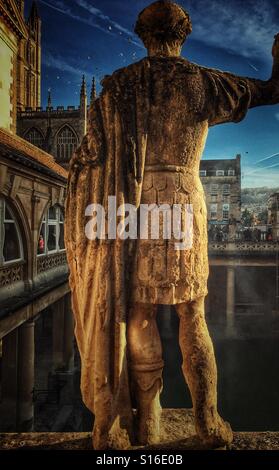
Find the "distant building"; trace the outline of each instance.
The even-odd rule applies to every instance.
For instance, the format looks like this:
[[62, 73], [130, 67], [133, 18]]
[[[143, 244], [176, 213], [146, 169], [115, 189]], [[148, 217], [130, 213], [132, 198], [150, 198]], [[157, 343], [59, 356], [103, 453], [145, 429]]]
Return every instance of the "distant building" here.
[[[66, 168], [74, 151], [80, 143], [82, 138], [86, 132], [88, 111], [86, 87], [84, 76], [82, 81], [79, 107], [71, 106], [53, 108], [50, 92], [46, 109], [41, 108], [41, 19], [39, 15], [36, 2], [34, 0], [28, 19], [24, 19], [24, 0], [0, 0], [0, 43], [1, 57], [0, 80], [0, 127], [17, 134], [29, 142], [54, 156], [57, 162]], [[93, 78], [91, 94], [91, 102], [96, 98], [95, 82]]]
[[268, 203], [268, 222], [271, 226], [271, 231], [273, 240], [279, 240], [279, 192], [277, 192], [270, 196]]
[[235, 238], [238, 224], [241, 222], [241, 156], [237, 155], [235, 159], [205, 160], [201, 160], [200, 171], [200, 177], [205, 191], [208, 215], [209, 232], [210, 238], [221, 241], [230, 238]]
[[[81, 87], [80, 96], [80, 107], [70, 106], [66, 108], [59, 106], [54, 109], [52, 105], [51, 95], [49, 91], [48, 106], [44, 109], [40, 107], [34, 108], [28, 107], [18, 112], [17, 129], [18, 134], [26, 140], [51, 154], [59, 164], [66, 168], [68, 167], [70, 159], [74, 151], [80, 143], [87, 129], [87, 117], [88, 113], [86, 84], [83, 76]], [[91, 103], [95, 100], [96, 96], [95, 80], [93, 79], [90, 99]]]

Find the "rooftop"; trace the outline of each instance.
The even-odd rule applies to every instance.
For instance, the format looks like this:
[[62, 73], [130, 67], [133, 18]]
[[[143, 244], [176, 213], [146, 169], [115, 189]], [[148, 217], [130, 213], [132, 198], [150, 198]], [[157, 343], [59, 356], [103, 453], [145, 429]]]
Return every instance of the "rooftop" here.
[[41, 165], [47, 169], [50, 170], [57, 175], [67, 180], [68, 173], [65, 169], [55, 162], [54, 157], [33, 145], [32, 144], [16, 135], [12, 134], [6, 130], [0, 127], [0, 145], [5, 147], [7, 150], [20, 152], [22, 156]]
[[201, 163], [201, 169], [204, 170], [214, 171], [219, 170], [223, 170], [236, 169], [234, 168], [240, 167], [240, 156], [238, 155], [237, 154], [236, 158], [230, 159], [218, 159], [202, 160]]

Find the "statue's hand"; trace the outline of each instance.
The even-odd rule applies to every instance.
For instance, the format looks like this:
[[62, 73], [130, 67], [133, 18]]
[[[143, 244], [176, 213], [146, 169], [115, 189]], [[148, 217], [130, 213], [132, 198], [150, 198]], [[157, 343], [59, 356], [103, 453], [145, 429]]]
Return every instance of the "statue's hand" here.
[[272, 53], [274, 60], [274, 61], [279, 62], [279, 33], [278, 33], [273, 37], [275, 38], [272, 49]]

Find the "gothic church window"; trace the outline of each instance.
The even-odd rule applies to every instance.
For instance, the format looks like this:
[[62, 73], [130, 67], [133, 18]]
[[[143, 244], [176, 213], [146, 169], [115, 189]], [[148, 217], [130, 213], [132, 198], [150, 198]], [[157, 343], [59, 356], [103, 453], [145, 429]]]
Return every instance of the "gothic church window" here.
[[42, 149], [44, 141], [43, 136], [36, 128], [31, 128], [33, 129], [28, 130], [24, 137], [25, 139], [35, 146]]
[[0, 266], [7, 263], [14, 262], [18, 262], [23, 260], [23, 249], [22, 240], [18, 224], [14, 214], [12, 210], [5, 200], [6, 199], [0, 198]]
[[76, 135], [74, 133], [70, 127], [66, 125], [58, 132], [57, 139], [57, 158], [58, 162], [63, 163], [68, 163], [72, 156], [76, 148], [78, 143]]

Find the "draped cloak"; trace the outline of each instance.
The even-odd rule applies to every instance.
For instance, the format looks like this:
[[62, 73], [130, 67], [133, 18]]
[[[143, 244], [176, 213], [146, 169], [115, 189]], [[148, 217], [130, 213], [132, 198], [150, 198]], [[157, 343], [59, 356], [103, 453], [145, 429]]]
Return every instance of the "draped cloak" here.
[[[132, 437], [132, 410], [127, 357], [126, 325], [131, 289], [131, 281], [136, 253], [136, 242], [116, 240], [88, 240], [85, 235], [85, 227], [89, 219], [85, 214], [87, 206], [94, 203], [104, 206], [107, 221], [108, 196], [116, 196], [116, 208], [126, 203], [140, 207], [145, 164], [148, 154], [148, 142], [153, 140], [155, 149], [157, 137], [160, 152], [155, 163], [168, 163], [178, 148], [177, 158], [183, 158], [179, 163], [198, 177], [199, 164], [209, 126], [225, 122], [238, 122], [243, 118], [257, 93], [259, 104], [264, 94], [255, 84], [253, 94], [250, 81], [215, 70], [204, 69], [181, 58], [160, 59], [156, 58], [147, 58], [117, 72], [103, 80], [103, 91], [91, 108], [88, 132], [72, 159], [70, 167], [66, 213], [66, 232], [65, 236], [70, 275], [70, 285], [72, 293], [72, 305], [75, 318], [75, 332], [81, 359], [81, 387], [84, 403], [92, 411], [99, 426], [109, 434], [109, 439], [113, 443], [122, 441], [122, 447], [127, 447]], [[177, 133], [168, 126], [169, 136], [155, 134], [156, 120], [162, 122], [168, 118], [168, 111], [163, 103], [174, 90], [176, 94], [175, 103], [181, 114], [180, 121], [186, 114], [185, 132], [179, 128]], [[205, 275], [202, 281], [205, 294], [207, 275], [207, 252], [205, 258]], [[207, 222], [205, 209], [201, 222], [205, 227]], [[152, 108], [156, 110], [156, 99], [159, 111], [152, 116]], [[171, 143], [171, 132], [175, 134]], [[204, 243], [203, 252], [207, 248]]]

